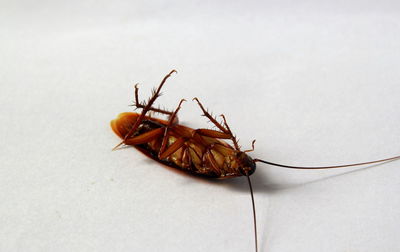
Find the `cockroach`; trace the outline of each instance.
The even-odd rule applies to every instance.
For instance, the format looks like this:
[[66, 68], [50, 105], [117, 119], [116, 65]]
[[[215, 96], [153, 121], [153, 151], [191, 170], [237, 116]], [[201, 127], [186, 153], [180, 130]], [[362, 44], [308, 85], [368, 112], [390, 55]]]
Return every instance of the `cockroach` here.
[[[252, 149], [242, 151], [223, 114], [221, 123], [206, 110], [197, 97], [193, 98], [199, 106], [203, 114], [219, 130], [205, 129], [193, 129], [179, 124], [177, 115], [185, 99], [180, 100], [177, 108], [173, 111], [153, 107], [154, 102], [160, 96], [160, 92], [166, 81], [177, 70], [173, 70], [163, 78], [157, 89], [153, 90], [150, 99], [146, 102], [139, 102], [139, 89], [136, 83], [135, 88], [135, 101], [133, 105], [138, 109], [142, 109], [141, 113], [127, 112], [119, 114], [117, 118], [111, 121], [111, 128], [123, 141], [114, 148], [118, 148], [121, 144], [132, 146], [159, 163], [178, 169], [196, 176], [218, 179], [226, 179], [243, 176], [247, 179], [250, 191], [253, 214], [254, 236], [255, 251], [258, 252], [258, 246], [256, 214], [254, 196], [250, 176], [256, 171], [256, 161], [277, 167], [296, 169], [331, 169], [365, 165], [390, 161], [400, 158], [400, 156], [366, 162], [341, 165], [308, 167], [286, 165], [269, 162], [264, 160], [251, 158], [247, 153], [253, 151], [255, 139], [252, 143]], [[169, 116], [167, 121], [148, 115], [151, 111]], [[234, 146], [228, 144], [223, 140], [230, 140]]]

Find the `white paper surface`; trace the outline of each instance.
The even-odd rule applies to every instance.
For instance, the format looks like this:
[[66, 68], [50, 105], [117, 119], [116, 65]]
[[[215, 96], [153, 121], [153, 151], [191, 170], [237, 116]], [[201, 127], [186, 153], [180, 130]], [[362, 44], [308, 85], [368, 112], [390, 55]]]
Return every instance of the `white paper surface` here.
[[[120, 141], [109, 128], [109, 121], [119, 113], [132, 110], [133, 84], [140, 83], [140, 97], [147, 99], [151, 90], [172, 69], [179, 70], [168, 81], [157, 104], [173, 109], [182, 97], [187, 99], [180, 114], [180, 123], [194, 127], [211, 127], [191, 99], [196, 96], [216, 115], [224, 113], [244, 149], [249, 148], [252, 140], [257, 139], [254, 157], [291, 165], [331, 165], [366, 161], [398, 155], [400, 151], [400, 50], [400, 7], [397, 1], [324, 1], [238, 1], [1, 1], [0, 6], [0, 201], [0, 251], [254, 251], [251, 202], [245, 178], [222, 181], [209, 181], [182, 175], [157, 164], [132, 148], [110, 151]], [[260, 164], [252, 178], [255, 190], [260, 251], [277, 252], [305, 251], [354, 252], [399, 251], [400, 161], [373, 166], [332, 170], [304, 171], [283, 169]]]

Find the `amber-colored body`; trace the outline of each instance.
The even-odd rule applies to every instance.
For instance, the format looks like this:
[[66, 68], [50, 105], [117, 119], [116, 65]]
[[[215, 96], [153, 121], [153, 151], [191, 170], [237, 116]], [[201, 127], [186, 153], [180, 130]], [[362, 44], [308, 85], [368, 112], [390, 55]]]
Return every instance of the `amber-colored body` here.
[[[225, 142], [213, 137], [206, 135], [218, 135], [223, 136], [220, 132], [212, 130], [204, 129], [195, 130], [185, 126], [177, 124], [168, 127], [168, 133], [166, 141], [166, 151], [160, 155], [165, 130], [169, 122], [164, 120], [145, 116], [132, 137], [125, 140], [124, 144], [133, 146], [155, 160], [166, 165], [197, 175], [215, 178], [227, 178], [245, 175], [241, 166], [243, 162], [252, 163], [252, 159], [242, 152], [236, 150], [231, 146]], [[119, 115], [116, 119], [111, 122], [111, 127], [116, 134], [123, 139], [125, 138], [139, 117], [137, 113], [126, 112]], [[179, 148], [174, 148], [174, 143], [179, 145]], [[254, 172], [254, 168], [250, 171]]]

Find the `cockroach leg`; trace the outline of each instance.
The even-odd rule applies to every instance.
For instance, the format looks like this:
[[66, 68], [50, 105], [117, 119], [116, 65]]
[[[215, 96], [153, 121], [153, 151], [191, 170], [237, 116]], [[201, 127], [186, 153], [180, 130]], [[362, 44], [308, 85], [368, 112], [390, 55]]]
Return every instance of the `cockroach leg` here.
[[169, 146], [166, 150], [162, 152], [160, 151], [158, 156], [160, 159], [164, 159], [176, 152], [179, 149], [184, 145], [187, 140], [183, 138], [178, 138], [174, 143]]
[[233, 142], [236, 150], [239, 151], [240, 151], [240, 146], [239, 148], [238, 142], [236, 138], [232, 133], [229, 126], [228, 126], [225, 116], [223, 114], [219, 115], [223, 118], [225, 128], [226, 128], [229, 134], [231, 134], [232, 139], [231, 137], [231, 139]]
[[197, 97], [196, 97], [192, 99], [195, 100], [198, 104], [202, 111], [204, 116], [205, 116], [218, 128], [223, 132], [226, 133], [230, 133], [228, 132], [227, 132], [225, 128], [212, 116], [207, 111], [203, 106], [200, 101], [199, 101]]
[[136, 107], [141, 104], [140, 103], [138, 96], [139, 87], [137, 86], [140, 84], [136, 83], [134, 87], [135, 89], [135, 103]]
[[254, 151], [254, 147], [256, 140], [253, 140], [252, 143], [252, 149], [246, 150], [242, 152], [247, 152], [245, 153], [250, 152]]
[[182, 157], [181, 159], [182, 165], [183, 168], [186, 169], [190, 168], [192, 163], [192, 158], [190, 154], [189, 147], [183, 146]]
[[129, 138], [124, 141], [124, 144], [129, 145], [137, 145], [147, 143], [150, 141], [159, 137], [163, 134], [164, 131], [163, 128], [159, 128], [152, 130], [134, 137]]
[[171, 72], [164, 77], [157, 89], [153, 91], [153, 95], [152, 96], [149, 100], [148, 102], [143, 109], [143, 110], [139, 117], [135, 122], [131, 129], [130, 130], [126, 135], [123, 140], [123, 141], [113, 148], [113, 150], [117, 149], [120, 145], [124, 144], [126, 140], [132, 136], [142, 122], [146, 115], [146, 114], [150, 109], [155, 101], [160, 95], [160, 93], [161, 89], [166, 81], [172, 74], [177, 72], [176, 70], [172, 70]]
[[[175, 117], [176, 117], [178, 112], [180, 109], [183, 102], [187, 100], [184, 99], [181, 99], [177, 107], [173, 113], [170, 117], [168, 123], [164, 128], [164, 135], [162, 140], [162, 144], [159, 153], [159, 159], [162, 155], [162, 154], [166, 149], [169, 137], [168, 132], [170, 128], [175, 122]], [[174, 152], [178, 149], [180, 148], [177, 148]], [[172, 151], [171, 155], [173, 153]]]
[[231, 135], [229, 134], [218, 131], [213, 130], [209, 129], [197, 129], [193, 131], [192, 137], [196, 134], [198, 134], [202, 136], [213, 137], [213, 138], [226, 139], [231, 139]]
[[131, 136], [142, 122], [146, 114], [152, 106], [155, 101], [160, 95], [161, 88], [162, 88], [166, 81], [172, 74], [172, 73], [176, 73], [176, 70], [172, 70], [171, 72], [164, 77], [159, 86], [156, 90], [153, 91], [153, 95], [152, 96], [149, 100], [148, 102], [143, 109], [143, 110], [139, 117], [131, 129], [125, 137], [124, 141], [125, 140]]
[[176, 109], [169, 117], [169, 121], [167, 126], [170, 127], [170, 126], [178, 124], [179, 121], [178, 116], [177, 114], [180, 109], [183, 102], [187, 102], [186, 101], [185, 99], [181, 99], [179, 103], [177, 108]]
[[[137, 108], [139, 108], [144, 109], [146, 106], [146, 104], [144, 104], [140, 103], [139, 99], [138, 90], [139, 92], [138, 84], [135, 84], [135, 103], [132, 105], [135, 106]], [[151, 107], [150, 106], [149, 111], [153, 111], [158, 113], [165, 114], [170, 116], [174, 113], [173, 112], [158, 108]]]
[[192, 99], [195, 100], [198, 104], [202, 111], [204, 116], [205, 116], [218, 128], [224, 133], [230, 136], [229, 138], [225, 138], [227, 139], [231, 139], [234, 144], [236, 150], [239, 151], [240, 151], [240, 149], [237, 141], [235, 136], [232, 133], [226, 121], [226, 119], [224, 115], [221, 115], [222, 119], [223, 117], [225, 127], [223, 126], [210, 114], [206, 110], [198, 99], [197, 97], [196, 97]]
[[221, 174], [219, 167], [219, 166], [213, 155], [211, 151], [212, 150], [214, 145], [213, 144], [208, 146], [205, 152], [205, 155], [203, 155], [203, 163], [208, 165], [205, 166], [208, 167], [212, 169], [217, 176], [220, 176]]

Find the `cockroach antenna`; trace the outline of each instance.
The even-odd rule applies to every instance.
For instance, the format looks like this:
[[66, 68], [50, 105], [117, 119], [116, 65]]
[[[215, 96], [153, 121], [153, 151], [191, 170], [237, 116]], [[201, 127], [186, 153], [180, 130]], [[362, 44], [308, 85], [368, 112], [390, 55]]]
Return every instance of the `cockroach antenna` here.
[[326, 169], [341, 168], [348, 167], [365, 165], [379, 163], [387, 162], [392, 161], [399, 159], [400, 159], [400, 156], [394, 156], [394, 157], [382, 159], [380, 160], [371, 161], [359, 163], [347, 164], [343, 165], [325, 166], [306, 167], [298, 166], [294, 166], [279, 164], [263, 160], [259, 159], [254, 159], [254, 162], [260, 162], [274, 166], [293, 169]]
[[255, 251], [258, 252], [258, 244], [257, 229], [256, 212], [255, 207], [255, 203], [252, 186], [251, 182], [250, 177], [249, 175], [246, 175], [250, 191], [251, 199], [252, 203], [253, 217], [254, 235], [255, 243]]

